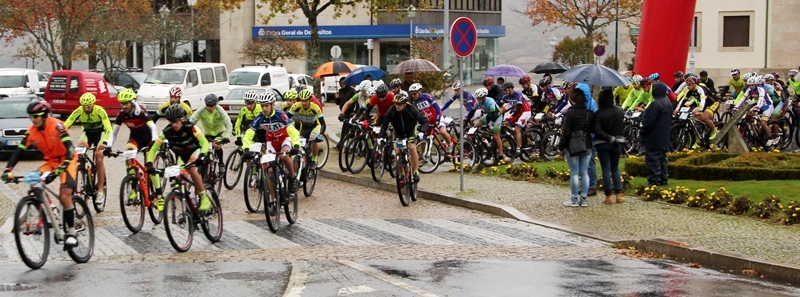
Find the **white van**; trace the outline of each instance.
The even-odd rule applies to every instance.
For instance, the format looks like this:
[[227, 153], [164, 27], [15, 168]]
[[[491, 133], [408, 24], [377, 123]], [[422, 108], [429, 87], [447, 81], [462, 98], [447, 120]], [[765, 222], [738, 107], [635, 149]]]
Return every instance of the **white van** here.
[[226, 65], [222, 63], [177, 63], [160, 65], [151, 69], [138, 91], [137, 102], [142, 103], [149, 112], [154, 112], [160, 105], [169, 100], [169, 90], [174, 86], [179, 86], [183, 91], [182, 101], [188, 101], [192, 108], [196, 109], [204, 105], [203, 100], [205, 96], [212, 93], [218, 96], [220, 100], [227, 96], [229, 92], [228, 74]]
[[233, 70], [230, 74], [230, 87], [231, 89], [238, 86], [252, 86], [271, 87], [283, 93], [284, 93], [290, 89], [290, 85], [288, 73], [284, 67], [260, 65], [255, 66], [245, 66]]
[[[43, 96], [47, 78], [43, 74], [37, 70], [20, 68], [0, 68], [0, 96], [35, 94], [40, 96]], [[40, 83], [44, 80], [45, 84]]]
[[[341, 77], [345, 77], [348, 75], [346, 74], [338, 76], [328, 76], [323, 78], [321, 85], [321, 89], [327, 98], [335, 98], [335, 93], [338, 92], [340, 87], [338, 82]], [[365, 66], [360, 64], [354, 64], [356, 67], [356, 69]], [[341, 102], [334, 102], [338, 105]], [[373, 78], [376, 80], [379, 78]]]

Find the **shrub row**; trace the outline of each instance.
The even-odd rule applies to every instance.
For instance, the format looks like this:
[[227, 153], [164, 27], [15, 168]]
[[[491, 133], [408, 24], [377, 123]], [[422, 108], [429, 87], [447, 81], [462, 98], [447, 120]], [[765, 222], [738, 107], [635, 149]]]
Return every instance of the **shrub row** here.
[[[754, 180], [793, 180], [800, 179], [800, 171], [796, 168], [790, 169], [793, 165], [786, 165], [786, 161], [780, 159], [783, 154], [755, 153], [739, 155], [715, 152], [689, 154], [681, 153], [668, 156], [668, 168], [670, 178], [679, 179], [702, 180], [726, 180], [731, 181]], [[630, 158], [626, 161], [625, 169], [628, 173], [634, 176], [647, 177], [647, 169], [644, 158]], [[757, 165], [762, 165], [780, 164], [782, 161], [784, 165], [778, 166], [758, 167], [745, 167], [744, 164]], [[800, 165], [800, 157], [793, 156], [796, 160]], [[719, 162], [728, 162], [733, 160], [733, 163], [722, 164]], [[729, 164], [738, 164], [733, 167]]]

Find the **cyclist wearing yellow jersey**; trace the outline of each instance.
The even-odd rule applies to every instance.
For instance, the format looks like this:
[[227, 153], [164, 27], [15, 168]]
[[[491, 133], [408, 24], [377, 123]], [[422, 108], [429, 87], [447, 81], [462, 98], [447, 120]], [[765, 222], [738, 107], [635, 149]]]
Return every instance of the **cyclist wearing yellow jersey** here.
[[302, 89], [298, 95], [300, 101], [291, 106], [288, 111], [288, 114], [294, 123], [294, 125], [300, 132], [300, 136], [306, 139], [310, 142], [310, 146], [312, 154], [312, 161], [310, 165], [311, 169], [315, 169], [317, 160], [318, 150], [317, 140], [324, 131], [325, 121], [320, 107], [315, 103], [311, 103], [311, 92], [307, 89]]
[[794, 91], [794, 95], [799, 96], [800, 96], [800, 81], [795, 80], [795, 76], [799, 73], [797, 69], [792, 69], [788, 71], [789, 78], [786, 83], [790, 86], [789, 90], [790, 89]]
[[279, 109], [287, 113], [290, 108], [296, 103], [296, 100], [298, 96], [298, 92], [297, 91], [292, 89], [284, 93], [284, 97], [285, 101], [278, 109]]
[[[100, 106], [95, 106], [96, 98], [94, 94], [86, 92], [82, 95], [79, 100], [81, 106], [72, 112], [64, 124], [65, 129], [69, 129], [78, 120], [82, 125], [82, 132], [78, 146], [88, 148], [92, 146], [96, 146], [95, 157], [95, 161], [97, 169], [97, 195], [95, 199], [95, 203], [100, 205], [104, 202], [105, 196], [102, 185], [105, 185], [105, 178], [104, 157], [103, 152], [108, 143], [108, 139], [112, 132], [112, 127], [107, 112]], [[105, 131], [105, 137], [102, 136]]]
[[169, 91], [169, 100], [163, 104], [156, 110], [156, 115], [152, 118], [155, 123], [159, 118], [165, 114], [165, 110], [170, 106], [174, 104], [179, 104], [184, 111], [185, 111], [187, 116], [191, 116], [193, 112], [190, 106], [186, 103], [181, 101], [182, 93], [182, 89], [177, 86], [173, 86]]
[[726, 94], [730, 87], [733, 87], [734, 89], [731, 96], [733, 98], [737, 98], [737, 96], [741, 94], [744, 87], [747, 79], [740, 77], [740, 70], [737, 68], [735, 68], [730, 71], [732, 78], [728, 82], [719, 98], [723, 98]]
[[213, 94], [207, 94], [204, 100], [205, 106], [198, 109], [189, 119], [194, 124], [199, 122], [203, 125], [203, 129], [205, 133], [205, 138], [212, 142], [212, 147], [217, 158], [218, 168], [225, 169], [225, 165], [223, 161], [224, 152], [220, 143], [224, 140], [230, 140], [232, 132], [232, 124], [230, 118], [222, 107], [218, 105], [219, 97]]
[[[241, 109], [234, 126], [234, 134], [236, 137], [235, 144], [238, 146], [242, 146], [242, 130], [248, 129], [257, 115], [263, 113], [260, 105], [256, 103], [256, 99], [258, 96], [258, 91], [254, 90], [250, 90], [245, 92], [243, 96], [244, 97], [245, 107]], [[256, 142], [265, 142], [265, 135], [261, 134], [256, 134]]]

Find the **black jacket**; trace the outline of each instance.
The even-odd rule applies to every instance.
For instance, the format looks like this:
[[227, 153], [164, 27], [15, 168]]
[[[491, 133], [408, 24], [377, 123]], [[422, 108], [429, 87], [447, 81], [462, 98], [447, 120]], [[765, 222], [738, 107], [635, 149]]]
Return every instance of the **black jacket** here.
[[588, 110], [585, 104], [581, 103], [572, 106], [564, 115], [562, 126], [561, 138], [558, 144], [558, 149], [564, 151], [568, 146], [572, 132], [582, 130], [584, 131], [587, 150], [592, 147], [591, 133], [594, 133], [594, 113], [590, 110]]
[[[379, 138], [386, 138], [386, 130], [390, 122], [394, 129], [395, 135], [400, 138], [407, 138], [414, 135], [413, 131], [427, 132], [430, 126], [428, 119], [412, 104], [408, 103], [403, 111], [397, 111], [396, 106], [392, 105], [387, 111], [381, 122], [381, 129], [379, 134]], [[420, 127], [418, 130], [414, 130], [419, 123]]]
[[605, 143], [610, 143], [612, 136], [621, 140], [623, 139], [624, 121], [624, 112], [619, 106], [614, 106], [600, 109], [595, 113], [595, 119], [594, 123], [595, 129], [595, 133], [594, 144]]
[[698, 81], [703, 84], [708, 88], [711, 93], [711, 94], [716, 95], [717, 91], [716, 87], [715, 89], [715, 84], [713, 80], [709, 77], [706, 77], [708, 78], [704, 81], [701, 79]]
[[497, 84], [493, 84], [491, 88], [488, 89], [488, 97], [489, 97], [495, 100], [499, 104], [500, 100], [501, 101], [504, 94], [501, 86]]
[[354, 88], [350, 86], [346, 86], [345, 88], [340, 88], [338, 91], [339, 97], [340, 98], [336, 99], [336, 104], [341, 108], [344, 103], [348, 100], [352, 98], [352, 97], [355, 93], [355, 89]]
[[665, 151], [669, 149], [670, 131], [672, 119], [672, 105], [667, 96], [667, 86], [661, 83], [653, 84], [653, 94], [654, 100], [643, 113], [643, 122], [640, 131], [641, 144], [647, 149]]

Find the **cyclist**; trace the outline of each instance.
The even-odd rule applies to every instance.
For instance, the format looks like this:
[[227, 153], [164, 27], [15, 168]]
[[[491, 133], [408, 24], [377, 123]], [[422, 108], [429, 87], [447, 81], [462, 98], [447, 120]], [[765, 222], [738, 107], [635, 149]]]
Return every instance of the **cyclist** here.
[[182, 89], [178, 86], [173, 86], [169, 91], [169, 100], [162, 105], [156, 110], [156, 114], [153, 117], [153, 121], [156, 122], [160, 117], [164, 115], [165, 110], [170, 106], [174, 104], [179, 104], [186, 112], [187, 116], [191, 116], [193, 112], [190, 106], [186, 103], [181, 101], [182, 93]]
[[531, 84], [531, 79], [529, 75], [525, 75], [519, 79], [519, 83], [522, 88], [521, 93], [530, 101], [532, 112], [537, 112], [541, 111], [545, 107], [545, 103], [540, 95], [541, 94], [541, 90], [538, 85]]
[[516, 155], [519, 155], [521, 148], [522, 141], [521, 138], [522, 131], [531, 115], [531, 109], [530, 105], [524, 96], [518, 91], [513, 90], [514, 86], [512, 82], [505, 82], [503, 85], [503, 89], [504, 95], [501, 101], [504, 103], [503, 108], [504, 112], [510, 111], [510, 115], [506, 116], [504, 120], [510, 124], [515, 123]]
[[[451, 137], [446, 130], [446, 126], [442, 121], [441, 123], [442, 113], [440, 107], [431, 94], [422, 92], [422, 85], [418, 83], [410, 85], [409, 89], [411, 98], [414, 104], [421, 113], [427, 118], [430, 125], [438, 128], [439, 134], [443, 136], [445, 151], [449, 151], [449, 145], [451, 142]], [[451, 87], [455, 90], [461, 89], [462, 85], [461, 81], [456, 80]], [[428, 133], [428, 130], [422, 130], [423, 133]]]
[[[411, 163], [413, 171], [413, 179], [416, 184], [420, 181], [418, 168], [419, 158], [416, 147], [417, 140], [424, 138], [424, 132], [417, 132], [429, 130], [429, 120], [415, 107], [408, 104], [409, 100], [408, 96], [404, 93], [400, 93], [396, 98], [392, 98], [392, 105], [387, 110], [381, 121], [381, 129], [378, 135], [378, 144], [383, 142], [387, 135], [387, 128], [390, 123], [394, 129], [394, 133], [393, 137], [396, 139], [407, 139], [409, 152], [411, 156]], [[399, 150], [395, 149], [395, 154], [399, 154]], [[410, 91], [415, 84], [412, 84], [409, 88]], [[417, 125], [421, 128], [417, 131]]]
[[394, 94], [396, 95], [403, 90], [401, 89], [402, 81], [398, 78], [396, 78], [389, 82], [389, 87]]
[[626, 86], [619, 86], [615, 87], [612, 93], [616, 105], [623, 105], [628, 96], [635, 88], [634, 84], [632, 83], [633, 79], [631, 76], [626, 76], [626, 79], [631, 83]]
[[708, 76], [708, 72], [705, 70], [701, 70], [699, 73], [699, 84], [705, 85], [706, 89], [707, 87], [709, 91], [711, 91], [710, 95], [714, 95], [716, 96], [717, 91], [715, 87], [714, 81]]
[[[256, 104], [256, 99], [258, 96], [258, 91], [254, 90], [249, 90], [243, 94], [244, 99], [245, 107], [241, 109], [234, 125], [234, 134], [236, 137], [235, 144], [238, 146], [242, 146], [242, 130], [245, 130], [250, 127], [255, 117], [262, 112], [260, 105]], [[258, 142], [264, 142], [263, 140]]]
[[283, 111], [288, 112], [289, 108], [296, 103], [298, 93], [297, 91], [292, 89], [293, 90], [289, 90], [283, 94], [284, 96], [285, 102], [278, 108]]
[[677, 93], [678, 93], [682, 92], [679, 89], [681, 85], [683, 85], [685, 79], [684, 74], [682, 71], [678, 71], [674, 73], [674, 78], [675, 82], [673, 86], [672, 85], [672, 90]]
[[632, 112], [639, 106], [632, 105], [639, 97], [642, 94], [643, 90], [642, 88], [643, 82], [649, 82], [649, 78], [645, 79], [640, 75], [634, 75], [631, 79], [631, 84], [632, 88], [625, 99], [621, 106], [622, 109]]
[[[306, 90], [310, 92], [312, 91], [310, 90], [309, 90], [307, 85], [302, 84], [295, 86], [295, 90], [299, 96], [302, 90]], [[318, 99], [315, 95], [311, 94], [310, 97], [311, 102], [317, 104], [318, 107], [319, 105], [320, 110], [323, 110], [323, 104]], [[295, 104], [293, 102], [292, 105], [286, 107], [290, 107]]]
[[576, 87], [575, 83], [568, 80], [564, 80], [560, 86], [563, 94], [561, 100], [553, 111], [554, 113], [561, 114], [565, 113], [571, 106], [569, 99], [569, 93]]
[[[493, 137], [498, 150], [498, 156], [503, 156], [504, 154], [503, 147], [500, 136], [502, 120], [502, 111], [493, 98], [488, 97], [488, 90], [485, 88], [480, 88], [475, 91], [475, 94], [478, 106], [484, 112], [484, 116], [480, 117], [475, 124], [476, 128], [488, 124], [493, 132]], [[478, 108], [476, 106], [471, 113], [467, 115], [467, 118], [471, 118]], [[492, 165], [492, 160], [485, 160], [483, 165]]]
[[295, 128], [300, 131], [300, 137], [307, 139], [310, 145], [312, 156], [310, 167], [312, 170], [316, 169], [317, 158], [319, 148], [316, 140], [320, 139], [320, 135], [325, 132], [325, 125], [324, 116], [319, 106], [311, 102], [311, 93], [308, 89], [300, 91], [300, 102], [296, 103], [289, 109], [288, 114], [294, 123]]
[[164, 206], [164, 201], [160, 181], [153, 163], [161, 145], [166, 141], [170, 143], [169, 149], [175, 154], [179, 164], [192, 163], [196, 166], [187, 169], [191, 176], [194, 185], [195, 193], [201, 199], [198, 208], [199, 211], [206, 211], [210, 208], [211, 204], [203, 185], [203, 180], [197, 170], [197, 166], [202, 166], [204, 157], [209, 151], [209, 142], [203, 134], [201, 130], [191, 123], [186, 121], [186, 113], [184, 109], [178, 105], [172, 105], [165, 110], [164, 114], [170, 124], [162, 130], [157, 139], [149, 150], [146, 160], [147, 171], [155, 180], [153, 184], [155, 188], [157, 198], [156, 203], [156, 207], [158, 211], [162, 211]]
[[211, 141], [218, 163], [218, 167], [224, 172], [226, 167], [223, 161], [223, 151], [220, 142], [224, 139], [231, 139], [232, 125], [229, 117], [223, 108], [218, 105], [218, 96], [209, 93], [204, 99], [205, 104], [205, 108], [200, 108], [190, 117], [190, 121], [195, 124], [199, 121], [202, 123], [206, 138]]
[[775, 78], [773, 74], [765, 74], [763, 77], [764, 82], [763, 86], [767, 94], [771, 98], [770, 103], [772, 104], [774, 111], [772, 117], [776, 118], [780, 117], [785, 105], [782, 99], [782, 94], [783, 90], [779, 84], [775, 82]]
[[503, 95], [503, 91], [500, 85], [494, 83], [494, 82], [493, 78], [489, 77], [483, 80], [482, 85], [489, 91], [489, 95], [488, 96], [492, 98], [496, 98], [496, 100], [499, 100]]
[[[250, 146], [256, 133], [259, 128], [265, 130], [265, 139], [268, 145], [276, 152], [282, 153], [280, 158], [289, 173], [290, 179], [289, 190], [293, 193], [297, 191], [297, 179], [291, 158], [286, 154], [294, 147], [299, 147], [299, 132], [292, 124], [287, 114], [280, 110], [273, 108], [276, 101], [275, 95], [269, 92], [259, 94], [257, 101], [262, 108], [262, 113], [257, 116], [248, 130], [244, 134], [243, 142], [245, 152], [249, 151]], [[274, 195], [274, 191], [270, 190], [270, 195]], [[270, 183], [270, 189], [274, 186]]]
[[[709, 141], [715, 138], [718, 132], [718, 130], [711, 119], [720, 104], [707, 94], [707, 90], [699, 85], [699, 81], [697, 77], [691, 76], [685, 80], [687, 87], [678, 94], [679, 104], [673, 113], [677, 114], [681, 107], [695, 107], [693, 111], [695, 118], [703, 122], [708, 129], [712, 131], [709, 137]], [[695, 143], [693, 146], [694, 149], [699, 144]]]
[[[771, 146], [780, 140], [778, 139], [773, 139], [772, 132], [767, 123], [772, 114], [773, 107], [766, 91], [760, 84], [762, 78], [757, 76], [751, 76], [747, 82], [747, 88], [744, 92], [744, 97], [751, 100], [757, 98], [756, 105], [752, 107], [751, 111], [757, 114], [757, 118], [760, 118], [760, 124], [765, 133], [767, 139], [766, 146]], [[740, 107], [738, 104], [736, 108]]]
[[731, 77], [726, 85], [722, 91], [720, 98], [724, 98], [728, 91], [730, 87], [735, 88], [731, 95], [732, 98], [738, 98], [738, 96], [742, 91], [744, 87], [746, 82], [749, 79], [740, 76], [740, 70], [737, 68], [735, 68], [730, 71]]
[[72, 200], [72, 196], [76, 187], [77, 165], [77, 154], [74, 154], [74, 148], [67, 130], [61, 121], [49, 115], [51, 109], [50, 104], [45, 101], [32, 101], [26, 109], [32, 123], [25, 135], [10, 158], [2, 176], [3, 181], [7, 182], [15, 178], [11, 172], [24, 152], [31, 146], [35, 146], [44, 156], [45, 163], [39, 168], [39, 172], [52, 172], [46, 179], [46, 183], [52, 182], [58, 175], [60, 182], [59, 199], [63, 207], [63, 220], [67, 227], [67, 232], [64, 244], [69, 247], [77, 245], [75, 225], [75, 210]]
[[383, 118], [388, 110], [394, 102], [394, 94], [388, 92], [388, 87], [384, 84], [380, 84], [375, 87], [375, 94], [371, 96], [369, 100], [366, 104], [364, 109], [361, 109], [356, 113], [355, 118], [359, 118], [362, 113], [369, 114], [375, 106], [378, 110], [378, 116], [376, 122], [379, 123], [383, 122], [382, 118]]
[[794, 92], [795, 96], [800, 96], [800, 81], [795, 80], [795, 76], [799, 73], [797, 69], [792, 69], [788, 71], [789, 78], [787, 82], [789, 86]]
[[[469, 114], [475, 106], [476, 101], [472, 93], [467, 90], [463, 90], [464, 99], [460, 102], [464, 107], [467, 115]], [[441, 109], [442, 113], [454, 102], [458, 100], [462, 86], [461, 82], [457, 80], [458, 84], [454, 83], [451, 87], [452, 87], [454, 91], [454, 95], [445, 103]], [[469, 118], [465, 118], [465, 120]]]
[[[547, 113], [555, 109], [555, 107], [559, 105], [559, 100], [561, 100], [563, 96], [561, 91], [552, 87], [549, 79], [543, 77], [538, 83], [538, 85], [541, 90], [541, 96], [545, 105], [543, 109], [539, 110], [544, 113]], [[495, 97], [488, 96], [493, 99]]]
[[[355, 88], [357, 92], [342, 105], [338, 119], [343, 122], [351, 117], [355, 113], [362, 108], [363, 108], [366, 102], [370, 97], [369, 93], [372, 86], [371, 81], [364, 80]], [[343, 136], [348, 134], [350, 130], [351, 126], [346, 124], [342, 126], [341, 135]], [[340, 141], [336, 147], [341, 152], [343, 143]]]
[[[145, 107], [134, 101], [137, 95], [130, 89], [125, 89], [118, 94], [118, 100], [122, 106], [122, 110], [116, 118], [113, 127], [112, 133], [108, 140], [108, 144], [105, 149], [104, 154], [107, 156], [111, 154], [111, 148], [121, 125], [125, 125], [130, 129], [130, 133], [128, 141], [125, 146], [125, 150], [137, 150], [141, 147], [146, 147], [156, 140], [158, 134], [157, 129], [151, 118], [147, 113]], [[136, 192], [133, 190], [131, 199], [135, 199]], [[128, 168], [128, 171], [132, 170], [134, 168]]]
[[[105, 198], [105, 194], [102, 186], [105, 182], [105, 173], [103, 152], [107, 145], [112, 131], [112, 127], [106, 111], [100, 106], [95, 106], [96, 98], [94, 94], [86, 92], [79, 99], [81, 106], [74, 110], [64, 123], [64, 128], [69, 129], [76, 120], [82, 123], [82, 132], [78, 146], [82, 146], [88, 148], [92, 146], [96, 146], [95, 156], [98, 191], [94, 202], [99, 205], [103, 203]], [[105, 137], [101, 136], [105, 131]]]

